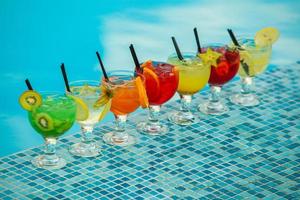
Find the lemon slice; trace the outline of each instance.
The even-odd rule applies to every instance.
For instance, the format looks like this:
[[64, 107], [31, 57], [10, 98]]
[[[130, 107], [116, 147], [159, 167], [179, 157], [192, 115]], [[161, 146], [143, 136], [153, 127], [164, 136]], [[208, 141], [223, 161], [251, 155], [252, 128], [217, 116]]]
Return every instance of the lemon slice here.
[[255, 44], [258, 46], [266, 46], [271, 45], [277, 41], [279, 37], [280, 33], [279, 33], [278, 29], [272, 27], [269, 27], [262, 29], [256, 33], [255, 38]]
[[68, 97], [71, 97], [75, 102], [77, 106], [76, 119], [78, 121], [82, 121], [86, 120], [89, 116], [89, 111], [88, 107], [84, 102], [83, 100], [77, 97], [71, 95]]
[[23, 108], [28, 111], [32, 111], [33, 108], [36, 107], [40, 106], [42, 103], [42, 98], [40, 94], [32, 90], [28, 90], [23, 93], [22, 94], [19, 99], [19, 102], [22, 107]]
[[110, 110], [111, 105], [112, 103], [112, 99], [109, 99], [107, 103], [105, 105], [102, 112], [101, 113], [98, 120], [99, 121], [103, 120], [106, 115]]

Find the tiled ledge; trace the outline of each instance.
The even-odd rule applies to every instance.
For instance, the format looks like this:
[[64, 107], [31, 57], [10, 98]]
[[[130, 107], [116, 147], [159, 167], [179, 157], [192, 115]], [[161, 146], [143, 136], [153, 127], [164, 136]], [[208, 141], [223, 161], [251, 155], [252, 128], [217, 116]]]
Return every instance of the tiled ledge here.
[[[58, 147], [58, 153], [67, 159], [68, 163], [66, 167], [60, 170], [50, 171], [34, 168], [29, 161], [42, 151], [41, 147], [31, 148], [15, 154], [0, 158], [0, 199], [71, 199], [208, 199], [299, 199], [300, 143], [300, 67], [299, 63], [285, 66], [274, 66], [256, 79], [257, 94], [261, 98], [262, 102], [259, 106], [251, 108], [242, 108], [234, 105], [227, 101], [230, 110], [227, 114], [220, 116], [207, 116], [200, 114], [201, 122], [188, 128], [170, 124], [166, 119], [167, 115], [179, 106], [178, 102], [170, 102], [162, 108], [162, 118], [170, 126], [170, 132], [166, 135], [158, 137], [151, 137], [137, 134], [139, 138], [139, 144], [128, 148], [113, 147], [102, 143], [102, 155], [96, 158], [75, 158], [68, 154], [67, 147], [79, 139], [79, 133], [64, 137], [60, 141]], [[224, 86], [224, 96], [239, 91], [239, 82], [235, 81]], [[96, 128], [95, 139], [101, 141], [102, 134], [111, 130], [112, 122]], [[194, 101], [195, 105], [206, 99], [208, 95], [207, 90], [195, 96]], [[128, 119], [144, 119], [148, 113], [142, 112], [131, 115]], [[130, 121], [128, 125], [128, 132], [135, 134], [135, 122]]]

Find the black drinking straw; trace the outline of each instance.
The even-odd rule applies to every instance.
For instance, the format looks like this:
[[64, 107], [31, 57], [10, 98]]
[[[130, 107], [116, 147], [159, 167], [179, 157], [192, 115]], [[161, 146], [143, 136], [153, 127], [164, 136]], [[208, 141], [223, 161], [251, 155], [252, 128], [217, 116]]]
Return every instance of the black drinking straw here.
[[65, 84], [66, 88], [68, 92], [71, 92], [69, 85], [67, 76], [65, 68], [64, 63], [61, 64], [61, 69]]
[[241, 47], [240, 46], [240, 45], [237, 40], [232, 30], [231, 29], [227, 29], [228, 32], [231, 38], [231, 39], [235, 46]]
[[170, 37], [172, 38], [173, 44], [175, 48], [177, 55], [177, 56], [180, 60], [184, 60], [184, 59], [181, 53], [175, 38], [174, 36]]
[[[232, 30], [231, 29], [227, 29], [228, 32], [231, 38], [231, 39], [235, 46], [239, 47], [240, 50], [241, 48], [241, 47], [236, 38]], [[241, 60], [241, 62], [240, 62], [246, 74], [249, 76], [249, 66], [247, 65], [248, 64], [243, 61], [245, 60]]]
[[197, 49], [198, 53], [202, 53], [201, 48], [201, 47], [198, 34], [197, 29], [196, 27], [193, 29], [196, 41], [197, 47]]
[[27, 79], [26, 78], [25, 82], [27, 86], [28, 90], [33, 90], [32, 86], [29, 80]]
[[136, 55], [135, 49], [134, 48], [132, 43], [130, 46], [129, 46], [132, 57], [134, 61], [136, 69], [135, 67], [135, 71], [137, 72], [140, 72], [142, 69], [139, 63], [138, 59]]
[[104, 66], [102, 60], [98, 51], [97, 50], [96, 54], [100, 64], [104, 77], [106, 81], [109, 81], [109, 79]]

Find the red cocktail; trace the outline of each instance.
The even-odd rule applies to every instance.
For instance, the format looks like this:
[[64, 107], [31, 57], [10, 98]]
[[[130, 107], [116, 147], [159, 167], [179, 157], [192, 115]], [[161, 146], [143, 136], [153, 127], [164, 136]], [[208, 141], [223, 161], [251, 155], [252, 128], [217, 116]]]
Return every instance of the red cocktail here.
[[227, 106], [220, 101], [219, 94], [221, 91], [221, 87], [226, 83], [232, 79], [237, 73], [239, 68], [240, 58], [238, 50], [234, 49], [230, 49], [228, 46], [224, 45], [214, 44], [216, 45], [209, 45], [201, 49], [202, 50], [201, 54], [198, 54], [201, 59], [211, 65], [211, 72], [210, 77], [208, 82], [210, 86], [211, 92], [211, 96], [210, 101], [204, 104], [199, 106], [200, 111], [204, 112], [206, 114], [213, 114], [218, 115], [222, 114], [228, 110]]
[[[228, 49], [228, 47], [221, 46], [217, 46], [215, 47], [211, 47], [212, 50], [217, 52], [221, 54], [222, 55], [218, 58], [217, 65], [218, 66], [211, 66], [211, 72], [210, 77], [208, 83], [211, 85], [217, 86], [221, 86], [231, 80], [237, 73], [238, 72], [240, 59], [238, 51]], [[207, 48], [203, 48], [202, 52], [206, 52]]]
[[148, 95], [150, 113], [148, 122], [143, 122], [138, 125], [138, 130], [143, 133], [146, 133], [152, 135], [159, 135], [167, 132], [167, 127], [159, 122], [158, 117], [161, 105], [169, 100], [176, 92], [178, 85], [179, 77], [178, 72], [174, 66], [170, 64], [162, 62], [152, 61], [146, 61], [140, 66], [142, 67], [141, 72], [145, 78], [147, 97]]

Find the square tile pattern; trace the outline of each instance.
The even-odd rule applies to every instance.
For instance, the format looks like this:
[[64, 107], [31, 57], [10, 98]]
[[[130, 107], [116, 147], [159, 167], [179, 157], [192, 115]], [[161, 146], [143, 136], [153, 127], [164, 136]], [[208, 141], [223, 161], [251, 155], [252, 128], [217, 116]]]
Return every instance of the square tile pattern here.
[[[46, 199], [59, 199], [64, 200], [71, 199], [139, 199], [300, 199], [300, 83], [300, 61], [291, 65], [281, 66], [272, 65], [269, 70], [255, 79], [257, 95], [261, 98], [261, 104], [255, 107], [243, 108], [226, 101], [230, 109], [228, 113], [221, 116], [206, 116], [199, 113], [200, 123], [187, 127], [182, 127], [169, 123], [166, 119], [169, 114], [179, 107], [179, 102], [171, 102], [163, 106], [161, 119], [169, 126], [170, 130], [168, 134], [158, 137], [152, 137], [135, 133], [135, 121], [143, 120], [148, 116], [146, 111], [135, 113], [129, 117], [128, 132], [135, 134], [139, 137], [139, 144], [128, 148], [113, 147], [102, 143], [102, 155], [96, 158], [75, 158], [68, 154], [67, 150], [68, 146], [79, 140], [80, 132], [60, 139], [57, 153], [66, 158], [68, 162], [67, 166], [60, 170], [50, 171], [34, 168], [31, 164], [30, 159], [42, 152], [42, 146], [29, 149], [4, 157], [0, 158], [0, 199], [31, 199], [35, 200]], [[99, 125], [95, 131], [95, 139], [101, 142], [102, 134], [111, 131], [112, 123]], [[233, 81], [224, 86], [223, 95], [227, 96], [239, 90], [240, 81]], [[196, 105], [206, 100], [208, 96], [208, 89], [195, 95], [193, 108], [196, 113]]]

